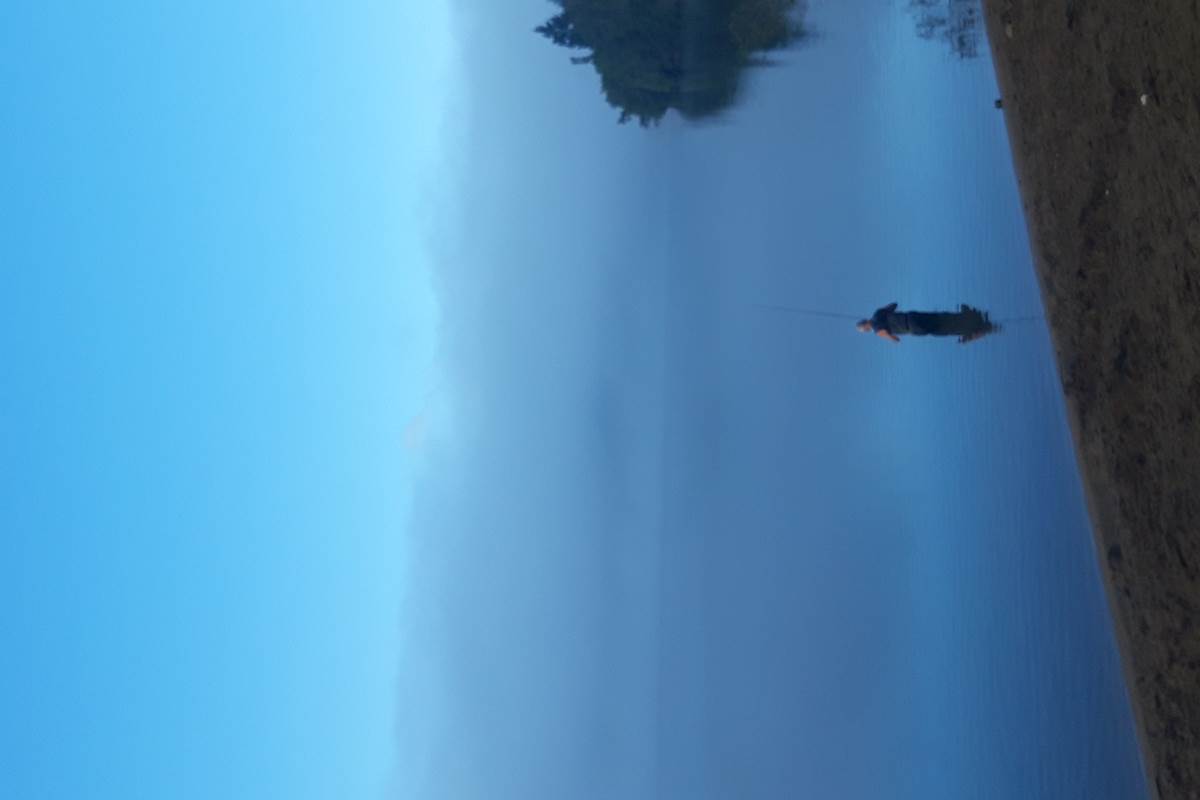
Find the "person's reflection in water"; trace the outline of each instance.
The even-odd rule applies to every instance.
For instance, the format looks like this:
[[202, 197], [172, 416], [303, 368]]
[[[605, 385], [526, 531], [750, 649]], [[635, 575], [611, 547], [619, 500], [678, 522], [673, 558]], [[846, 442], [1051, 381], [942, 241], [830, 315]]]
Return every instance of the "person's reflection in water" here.
[[900, 311], [894, 302], [875, 311], [869, 319], [862, 319], [856, 323], [857, 329], [862, 332], [875, 334], [898, 344], [902, 335], [922, 336], [956, 336], [960, 343], [967, 343], [998, 330], [998, 326], [991, 322], [986, 313], [967, 305], [960, 305], [958, 312], [936, 312]]

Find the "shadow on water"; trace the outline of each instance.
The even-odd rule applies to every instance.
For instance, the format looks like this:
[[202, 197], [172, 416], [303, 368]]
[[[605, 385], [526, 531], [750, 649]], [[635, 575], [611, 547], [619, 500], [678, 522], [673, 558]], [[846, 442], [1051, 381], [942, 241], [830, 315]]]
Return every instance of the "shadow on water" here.
[[804, 0], [650, 0], [633, 4], [624, 0], [552, 0], [561, 10], [535, 30], [558, 45], [581, 53], [571, 58], [573, 64], [593, 66], [600, 76], [603, 92], [609, 104], [620, 111], [620, 124], [636, 119], [643, 127], [658, 123], [672, 108], [689, 120], [714, 118], [733, 105], [739, 95], [744, 69], [770, 64], [765, 54], [784, 48], [808, 37], [801, 21], [805, 8]]
[[972, 59], [978, 57], [983, 33], [983, 20], [981, 0], [910, 0], [907, 11], [915, 17], [917, 35], [922, 39], [944, 42], [959, 59]]

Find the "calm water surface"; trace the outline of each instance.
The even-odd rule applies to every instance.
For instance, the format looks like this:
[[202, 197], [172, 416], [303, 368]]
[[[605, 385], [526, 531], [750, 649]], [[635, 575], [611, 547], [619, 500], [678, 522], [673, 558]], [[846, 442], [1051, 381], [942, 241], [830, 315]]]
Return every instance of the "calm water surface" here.
[[[450, 368], [472, 378], [456, 409], [464, 456], [417, 505], [417, 521], [441, 562], [421, 567], [418, 596], [440, 598], [409, 649], [440, 654], [437, 684], [452, 687], [439, 713], [450, 731], [438, 797], [881, 798], [1135, 798], [1144, 793], [1134, 734], [1045, 324], [1027, 321], [974, 344], [912, 339], [896, 346], [855, 332], [850, 321], [766, 312], [755, 303], [784, 303], [863, 317], [890, 301], [924, 310], [974, 303], [1001, 319], [1042, 314], [986, 41], [948, 40], [924, 12], [889, 0], [814, 1], [803, 16], [809, 35], [745, 77], [738, 104], [713, 120], [689, 122], [669, 111], [657, 126], [616, 125], [593, 68], [527, 30], [557, 8], [531, 2], [465, 43], [477, 88], [458, 239], [439, 286], [448, 330], [483, 331], [451, 342]], [[401, 705], [433, 706], [418, 682], [401, 689]], [[517, 718], [520, 735], [493, 735]], [[406, 742], [427, 746], [417, 725]]]
[[[783, 786], [816, 788], [818, 796], [1128, 798], [1144, 794], [1133, 731], [1046, 329], [1042, 322], [1014, 324], [999, 337], [963, 347], [947, 342], [909, 341], [897, 347], [855, 335], [848, 324], [747, 310], [754, 300], [863, 314], [891, 301], [923, 309], [977, 303], [999, 317], [1039, 314], [1041, 308], [986, 42], [980, 29], [977, 58], [961, 58], [945, 40], [919, 38], [913, 12], [888, 2], [817, 2], [805, 17], [815, 37], [751, 79], [745, 103], [720, 122], [698, 129], [668, 122], [673, 177], [689, 190], [672, 196], [681, 254], [670, 282], [686, 295], [669, 312], [664, 361], [687, 388], [668, 404], [666, 435], [680, 485], [661, 552], [660, 797], [786, 796]], [[840, 671], [812, 667], [813, 646], [841, 661]], [[672, 736], [683, 727], [701, 731], [700, 736]]]

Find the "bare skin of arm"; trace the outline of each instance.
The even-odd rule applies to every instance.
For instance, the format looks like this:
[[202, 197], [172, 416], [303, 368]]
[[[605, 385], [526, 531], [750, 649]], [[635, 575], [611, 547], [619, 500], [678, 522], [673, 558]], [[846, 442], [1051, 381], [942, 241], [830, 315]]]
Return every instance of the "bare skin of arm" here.
[[878, 336], [889, 340], [895, 343], [900, 343], [901, 340], [897, 337], [893, 335], [890, 331], [884, 330], [880, 330], [876, 332]]

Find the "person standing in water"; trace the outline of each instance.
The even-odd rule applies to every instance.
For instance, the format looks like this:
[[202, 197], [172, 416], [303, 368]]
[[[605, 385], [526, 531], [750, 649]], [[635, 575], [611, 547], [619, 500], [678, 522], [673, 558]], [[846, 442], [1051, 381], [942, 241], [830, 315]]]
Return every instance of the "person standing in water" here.
[[987, 314], [966, 305], [960, 305], [958, 312], [934, 312], [900, 311], [897, 303], [893, 302], [887, 306], [877, 309], [871, 317], [857, 321], [856, 328], [862, 332], [872, 333], [899, 344], [901, 335], [926, 336], [957, 336], [960, 343], [965, 343], [997, 330], [997, 326], [989, 320]]

